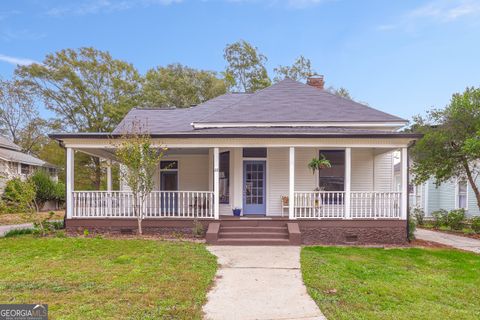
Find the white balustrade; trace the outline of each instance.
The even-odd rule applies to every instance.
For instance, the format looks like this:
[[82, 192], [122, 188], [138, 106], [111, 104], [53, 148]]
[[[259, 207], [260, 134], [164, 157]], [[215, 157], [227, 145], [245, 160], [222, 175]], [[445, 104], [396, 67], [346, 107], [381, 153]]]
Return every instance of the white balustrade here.
[[[341, 219], [345, 218], [345, 191], [295, 191], [294, 212], [296, 218], [317, 219]], [[356, 219], [400, 218], [401, 192], [389, 192], [363, 191], [361, 192], [350, 192], [350, 213], [349, 218]]]
[[[154, 191], [145, 197], [143, 208], [144, 218], [214, 218], [213, 209], [213, 192], [207, 191]], [[136, 218], [134, 207], [134, 198], [132, 192], [122, 191], [75, 191], [73, 194], [73, 218]]]

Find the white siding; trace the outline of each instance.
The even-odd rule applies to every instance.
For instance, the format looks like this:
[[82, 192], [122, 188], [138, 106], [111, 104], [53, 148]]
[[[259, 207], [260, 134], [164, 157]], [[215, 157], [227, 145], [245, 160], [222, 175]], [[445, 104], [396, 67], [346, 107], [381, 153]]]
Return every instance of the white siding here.
[[393, 152], [388, 152], [386, 153], [382, 153], [374, 156], [374, 191], [382, 191], [386, 192], [394, 190], [393, 181]]
[[[319, 148], [295, 148], [295, 191], [313, 191], [317, 187], [316, 178], [319, 175], [314, 175], [308, 167], [308, 163], [315, 157], [319, 156]], [[288, 166], [288, 152], [286, 155], [287, 164]], [[287, 181], [287, 191], [288, 189], [288, 179]], [[288, 169], [287, 171], [287, 180], [288, 178]]]
[[[166, 160], [178, 160], [178, 168], [179, 182], [178, 189], [185, 191], [204, 191], [208, 190], [208, 163], [209, 163], [207, 155], [197, 155], [199, 154], [192, 155], [182, 154], [180, 155], [169, 155], [164, 158]], [[161, 175], [157, 174], [158, 178]]]
[[[267, 151], [267, 158], [268, 156], [267, 165], [268, 163], [267, 174], [269, 179], [267, 187], [268, 215], [281, 215], [282, 211], [281, 204], [281, 197], [287, 195], [289, 191], [289, 165], [288, 148], [269, 148]], [[288, 216], [287, 210], [283, 213]]]
[[373, 149], [366, 149], [352, 148], [352, 164], [351, 191], [373, 191], [374, 184], [373, 181], [373, 170], [374, 166], [373, 159]]

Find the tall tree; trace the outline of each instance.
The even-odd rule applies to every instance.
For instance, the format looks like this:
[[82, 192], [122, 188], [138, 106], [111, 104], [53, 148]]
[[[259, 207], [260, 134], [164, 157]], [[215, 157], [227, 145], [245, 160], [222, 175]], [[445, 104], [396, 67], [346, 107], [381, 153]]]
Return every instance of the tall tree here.
[[306, 81], [308, 77], [316, 74], [312, 69], [310, 59], [304, 57], [304, 56], [300, 55], [294, 62], [291, 66], [284, 66], [280, 65], [273, 70], [276, 74], [273, 80], [274, 82], [278, 82], [286, 78], [289, 78], [296, 81]]
[[339, 88], [329, 87], [327, 90], [332, 93], [338, 96], [351, 100], [353, 100], [351, 96], [349, 91], [346, 88], [342, 87]]
[[19, 81], [15, 80], [5, 81], [0, 79], [0, 130], [1, 134], [11, 139], [16, 144], [22, 148], [24, 152], [36, 154], [41, 146], [46, 140], [46, 121], [40, 118], [39, 114], [36, 108], [32, 91], [26, 86]]
[[151, 69], [146, 73], [142, 93], [142, 101], [144, 105], [154, 107], [187, 107], [201, 103], [225, 93], [226, 91], [226, 82], [222, 79], [218, 78], [216, 73], [211, 71], [198, 70], [179, 64], [171, 64], [165, 67], [158, 67], [155, 69]]
[[[46, 107], [57, 115], [63, 125], [63, 130], [83, 132], [110, 132], [120, 121], [130, 109], [138, 103], [141, 85], [141, 77], [132, 64], [113, 58], [108, 52], [100, 51], [90, 47], [75, 49], [66, 49], [47, 55], [42, 64], [34, 64], [17, 67], [15, 73], [38, 94], [42, 97]], [[93, 167], [86, 167], [93, 172], [93, 185], [96, 189], [100, 187], [102, 169], [99, 158], [92, 157]]]
[[225, 78], [229, 84], [229, 89], [242, 92], [253, 92], [271, 85], [271, 81], [266, 70], [265, 65], [267, 58], [263, 54], [259, 53], [258, 49], [247, 42], [243, 40], [227, 45], [224, 51], [224, 58], [228, 64], [224, 73]]
[[480, 208], [480, 194], [476, 181], [479, 172], [480, 148], [480, 88], [467, 88], [462, 94], [458, 93], [453, 95], [449, 105], [444, 109], [436, 109], [429, 112], [427, 118], [416, 117], [413, 127], [417, 132], [424, 134], [423, 138], [418, 141], [412, 149], [413, 171], [416, 183], [421, 183], [433, 177], [437, 185], [452, 179], [467, 179], [476, 197], [478, 207]]

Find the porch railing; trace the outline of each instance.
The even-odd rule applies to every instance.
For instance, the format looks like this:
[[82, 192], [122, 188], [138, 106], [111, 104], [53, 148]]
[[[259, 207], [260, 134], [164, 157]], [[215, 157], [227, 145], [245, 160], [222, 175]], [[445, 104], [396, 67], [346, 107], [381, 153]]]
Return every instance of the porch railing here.
[[[214, 218], [213, 205], [213, 192], [209, 191], [153, 191], [146, 197], [143, 210], [145, 218]], [[124, 191], [75, 191], [73, 194], [73, 218], [136, 218], [134, 207], [134, 200], [132, 192]]]
[[295, 217], [300, 218], [343, 218], [345, 213], [345, 208], [344, 204], [345, 196], [345, 192], [341, 191], [338, 192], [334, 191], [324, 191], [320, 192], [295, 192], [294, 207]]
[[[327, 218], [338, 219], [342, 219], [347, 217], [345, 210], [346, 206], [345, 203], [346, 199], [344, 191], [319, 191], [307, 192], [295, 191], [294, 208], [294, 212], [295, 218], [329, 219]], [[401, 192], [382, 192], [370, 191], [368, 192], [350, 192], [350, 210], [349, 217], [353, 219], [400, 218], [400, 214]]]

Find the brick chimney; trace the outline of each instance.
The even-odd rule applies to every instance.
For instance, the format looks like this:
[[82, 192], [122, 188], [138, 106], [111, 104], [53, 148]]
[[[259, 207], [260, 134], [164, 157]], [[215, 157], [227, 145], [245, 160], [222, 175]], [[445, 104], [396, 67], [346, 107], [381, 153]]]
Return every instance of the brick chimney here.
[[315, 87], [322, 90], [324, 89], [324, 76], [322, 75], [315, 75], [317, 76], [312, 76], [307, 79], [307, 84], [311, 86]]

